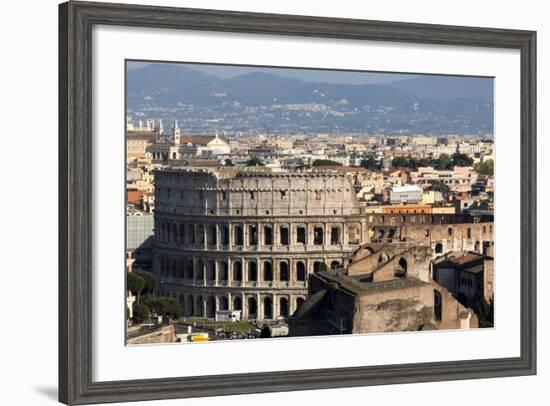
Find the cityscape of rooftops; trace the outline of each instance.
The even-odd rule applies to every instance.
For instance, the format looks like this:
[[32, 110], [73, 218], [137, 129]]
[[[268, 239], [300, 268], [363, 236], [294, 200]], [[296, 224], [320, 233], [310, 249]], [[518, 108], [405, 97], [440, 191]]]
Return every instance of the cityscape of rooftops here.
[[191, 342], [328, 335], [453, 330], [494, 327], [494, 143], [493, 78], [479, 77], [202, 64], [128, 61], [126, 75], [126, 210], [127, 344]]

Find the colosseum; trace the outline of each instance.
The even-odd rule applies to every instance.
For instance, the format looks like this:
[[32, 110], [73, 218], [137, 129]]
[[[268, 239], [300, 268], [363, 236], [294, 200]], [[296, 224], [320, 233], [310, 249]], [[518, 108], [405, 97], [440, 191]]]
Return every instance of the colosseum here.
[[227, 168], [218, 171], [170, 168], [155, 171], [156, 196], [155, 231], [153, 246], [153, 271], [160, 280], [160, 294], [178, 297], [187, 316], [214, 317], [217, 310], [241, 310], [243, 319], [268, 321], [290, 316], [306, 298], [308, 274], [328, 268], [338, 268], [349, 264], [350, 258], [363, 244], [375, 242], [411, 242], [431, 247], [434, 256], [452, 250], [472, 250], [487, 252], [493, 244], [493, 220], [460, 215], [398, 214], [362, 214], [351, 177], [342, 173], [273, 173], [238, 171]]

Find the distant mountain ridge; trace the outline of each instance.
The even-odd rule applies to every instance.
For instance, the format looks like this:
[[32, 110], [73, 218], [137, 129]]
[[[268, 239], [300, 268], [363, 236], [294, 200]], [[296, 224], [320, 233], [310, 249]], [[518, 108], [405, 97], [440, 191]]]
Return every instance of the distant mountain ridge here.
[[[127, 71], [127, 105], [129, 113], [138, 112], [143, 116], [154, 116], [153, 111], [158, 111], [157, 116], [171, 116], [185, 121], [184, 111], [189, 120], [190, 128], [205, 127], [197, 111], [205, 109], [216, 115], [216, 120], [224, 122], [225, 128], [231, 128], [229, 121], [236, 122], [236, 117], [228, 121], [229, 117], [246, 108], [261, 109], [256, 120], [251, 116], [249, 128], [243, 123], [235, 126], [247, 131], [258, 130], [258, 126], [277, 126], [278, 122], [268, 110], [284, 106], [305, 105], [302, 116], [295, 119], [297, 125], [315, 130], [316, 126], [312, 116], [322, 122], [318, 131], [330, 129], [329, 114], [334, 118], [336, 128], [343, 131], [361, 128], [362, 124], [371, 131], [376, 129], [408, 132], [427, 131], [441, 131], [444, 126], [440, 121], [446, 118], [457, 121], [447, 132], [455, 131], [459, 133], [492, 131], [492, 81], [480, 78], [441, 76], [423, 76], [381, 84], [362, 84], [358, 85], [311, 82], [264, 72], [255, 72], [224, 79], [180, 65], [170, 64], [154, 64]], [[293, 113], [280, 116], [286, 129], [291, 128], [290, 117]], [[192, 116], [181, 106], [194, 106]], [[439, 123], [433, 127], [429, 125], [430, 117]], [[308, 112], [308, 105], [315, 105], [320, 107]], [[347, 116], [349, 123], [341, 119], [342, 115]], [[318, 116], [323, 110], [325, 115]], [[294, 112], [297, 108], [289, 107]]]

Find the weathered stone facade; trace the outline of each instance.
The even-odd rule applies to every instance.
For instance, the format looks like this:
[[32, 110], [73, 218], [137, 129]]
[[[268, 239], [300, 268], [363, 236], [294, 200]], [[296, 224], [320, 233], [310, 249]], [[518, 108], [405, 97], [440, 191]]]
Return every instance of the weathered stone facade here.
[[477, 315], [455, 299], [449, 291], [432, 280], [430, 273], [432, 253], [430, 247], [413, 245], [409, 243], [395, 243], [391, 244], [368, 244], [357, 251], [347, 269], [320, 271], [310, 276], [308, 298], [300, 308], [289, 320], [290, 335], [294, 336], [354, 333], [367, 333], [467, 328], [478, 327]]
[[441, 249], [448, 250], [456, 246], [475, 248], [477, 242], [492, 241], [492, 223], [477, 223], [469, 216], [433, 215], [361, 214], [353, 186], [353, 178], [343, 173], [269, 173], [238, 171], [225, 168], [220, 171], [169, 169], [155, 171], [156, 203], [153, 271], [161, 281], [160, 293], [177, 297], [183, 306], [186, 315], [214, 317], [216, 310], [242, 310], [244, 319], [270, 320], [291, 315], [306, 298], [308, 276], [318, 270], [347, 266], [351, 257], [363, 245], [372, 241], [385, 242], [416, 242], [432, 249], [433, 255]]
[[308, 275], [326, 265], [334, 267], [341, 266], [345, 258], [356, 250], [367, 235], [366, 219], [361, 216], [350, 179], [342, 174], [265, 174], [259, 173], [190, 171], [178, 169], [155, 171], [156, 187], [156, 200], [154, 252], [154, 272], [161, 280], [161, 292], [179, 297], [187, 315], [214, 317], [215, 310], [242, 310], [244, 318], [268, 320], [291, 315], [306, 296]]

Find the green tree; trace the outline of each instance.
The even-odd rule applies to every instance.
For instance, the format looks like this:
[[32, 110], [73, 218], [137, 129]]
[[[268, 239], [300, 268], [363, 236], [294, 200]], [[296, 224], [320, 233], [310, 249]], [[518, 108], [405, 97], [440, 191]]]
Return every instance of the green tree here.
[[481, 328], [494, 327], [494, 299], [491, 299], [488, 303], [482, 296], [479, 306], [478, 311], [478, 315], [479, 327]]
[[452, 161], [451, 157], [447, 154], [443, 153], [442, 155], [441, 153], [436, 163], [436, 165], [437, 169], [442, 170], [446, 170], [451, 169], [452, 165]]
[[139, 276], [145, 281], [145, 285], [142, 289], [141, 294], [145, 295], [148, 294], [153, 294], [154, 292], [157, 288], [159, 283], [157, 279], [151, 273], [142, 271], [137, 271], [133, 272], [135, 273]]
[[328, 159], [318, 159], [312, 162], [313, 167], [324, 166], [342, 166], [342, 163]]
[[494, 174], [494, 162], [491, 158], [489, 160], [477, 163], [474, 167], [474, 171], [475, 170], [481, 175], [488, 175], [493, 176]]
[[435, 181], [431, 183], [431, 185], [425, 190], [440, 192], [442, 195], [444, 200], [448, 201], [449, 191], [449, 186], [443, 182], [441, 181]]
[[127, 287], [137, 298], [137, 302], [139, 305], [141, 293], [144, 288], [146, 284], [145, 280], [139, 275], [135, 272], [127, 272]]
[[253, 156], [249, 158], [246, 163], [246, 166], [265, 166], [265, 165], [262, 160], [258, 157], [257, 156]]
[[404, 168], [409, 167], [410, 163], [408, 158], [404, 157], [395, 157], [394, 159], [393, 157], [392, 163], [391, 163], [394, 168]]
[[136, 302], [133, 306], [133, 321], [137, 323], [141, 323], [149, 318], [151, 312], [148, 306], [144, 304], [140, 304]]
[[233, 167], [234, 165], [233, 161], [232, 160], [228, 158], [228, 159], [225, 160], [225, 164], [224, 165], [229, 167]]
[[183, 310], [180, 304], [176, 298], [160, 296], [162, 297], [147, 296], [144, 300], [145, 303], [151, 310], [159, 315], [165, 316], [169, 316], [177, 319], [183, 315]]
[[473, 165], [473, 159], [467, 155], [462, 153], [456, 152], [452, 155], [452, 166], [455, 167], [455, 166], [462, 167], [468, 167]]
[[377, 171], [381, 169], [380, 163], [373, 157], [371, 156], [366, 158], [361, 161], [361, 166], [371, 171]]

